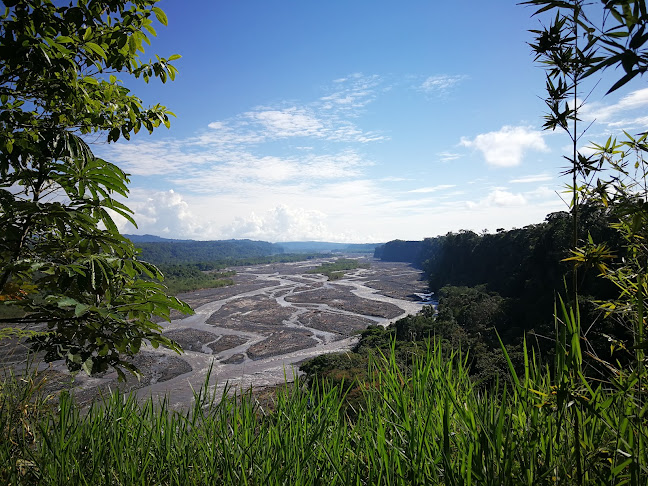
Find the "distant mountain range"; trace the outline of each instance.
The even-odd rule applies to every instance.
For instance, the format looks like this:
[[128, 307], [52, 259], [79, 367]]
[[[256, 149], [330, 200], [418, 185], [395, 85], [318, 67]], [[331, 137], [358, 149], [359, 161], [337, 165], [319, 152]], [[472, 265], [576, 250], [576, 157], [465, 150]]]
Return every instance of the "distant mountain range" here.
[[142, 257], [146, 260], [156, 263], [181, 263], [201, 261], [213, 261], [268, 256], [289, 253], [373, 253], [379, 243], [355, 244], [311, 241], [307, 242], [291, 242], [271, 243], [263, 241], [255, 241], [247, 239], [239, 240], [223, 240], [203, 241], [172, 239], [151, 235], [136, 235], [124, 234], [135, 244], [142, 249]]
[[194, 241], [192, 240], [188, 240], [170, 239], [148, 234], [142, 235], [138, 235], [124, 234], [123, 236], [129, 239], [134, 243], [147, 243], [170, 242], [181, 242]]
[[307, 241], [305, 242], [283, 242], [275, 243], [275, 245], [283, 247], [286, 252], [291, 253], [329, 252], [374, 253], [375, 248], [382, 244], [378, 243], [352, 244], [346, 243], [319, 242], [313, 241]]

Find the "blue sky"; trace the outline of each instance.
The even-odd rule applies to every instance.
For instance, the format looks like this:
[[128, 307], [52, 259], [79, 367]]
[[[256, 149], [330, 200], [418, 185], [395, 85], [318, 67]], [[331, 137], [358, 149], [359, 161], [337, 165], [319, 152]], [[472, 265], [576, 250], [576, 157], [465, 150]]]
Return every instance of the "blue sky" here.
[[[181, 54], [175, 83], [124, 81], [147, 104], [161, 102], [178, 115], [169, 130], [159, 128], [152, 136], [141, 132], [129, 142], [94, 147], [96, 152], [131, 173], [129, 206], [135, 210], [138, 230], [122, 222], [122, 232], [197, 239], [249, 238], [271, 241], [319, 240], [353, 242], [376, 242], [394, 239], [420, 239], [462, 229], [496, 231], [541, 222], [547, 213], [567, 208], [561, 198], [565, 182], [559, 177], [569, 141], [563, 134], [542, 131], [544, 75], [526, 43], [533, 39], [527, 30], [540, 25], [530, 9], [505, 0], [456, 2], [363, 0], [296, 1], [232, 0], [182, 2], [167, 0], [159, 2], [169, 19], [169, 27], [157, 26], [158, 36], [143, 56]], [[584, 121], [596, 120], [585, 139], [599, 141], [623, 129], [636, 133], [647, 127], [648, 90], [642, 80], [613, 95], [603, 97], [616, 73], [612, 72], [593, 93], [583, 113]]]

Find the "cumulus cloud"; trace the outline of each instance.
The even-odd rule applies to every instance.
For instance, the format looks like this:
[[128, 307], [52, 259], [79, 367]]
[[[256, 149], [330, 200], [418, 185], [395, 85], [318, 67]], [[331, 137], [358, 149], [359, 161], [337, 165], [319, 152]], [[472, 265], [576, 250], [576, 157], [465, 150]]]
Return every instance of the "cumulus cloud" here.
[[523, 206], [527, 204], [527, 200], [523, 194], [518, 193], [516, 194], [508, 191], [502, 188], [495, 188], [484, 198], [479, 201], [467, 201], [466, 204], [469, 209], [483, 209], [491, 207], [510, 207]]
[[542, 132], [533, 130], [529, 128], [520, 126], [516, 127], [510, 126], [504, 126], [498, 131], [478, 135], [472, 140], [462, 136], [460, 144], [463, 146], [476, 149], [480, 151], [489, 165], [496, 167], [513, 167], [521, 164], [524, 155], [528, 150], [543, 151], [548, 151], [549, 149], [544, 140]]
[[327, 216], [319, 211], [300, 208], [292, 208], [285, 205], [279, 205], [261, 214], [257, 214], [253, 212], [248, 216], [235, 218], [233, 222], [220, 230], [225, 238], [245, 238], [278, 241], [335, 240], [340, 241], [340, 235], [334, 235], [327, 229], [326, 222]]
[[303, 186], [276, 187], [259, 184], [238, 194], [195, 194], [187, 196], [176, 190], [150, 192], [140, 188], [133, 189], [127, 203], [134, 211], [134, 217], [138, 224], [137, 230], [117, 214], [114, 219], [122, 233], [153, 234], [171, 238], [203, 240], [213, 240], [233, 238], [250, 238], [271, 241], [306, 240], [320, 240], [346, 242], [377, 241], [368, 229], [372, 227], [372, 215], [379, 211], [384, 198], [370, 181], [355, 181], [333, 182], [318, 185], [316, 190]]
[[129, 207], [134, 211], [134, 218], [138, 225], [137, 230], [124, 220], [118, 220], [121, 232], [128, 233], [136, 231], [140, 234], [148, 233], [176, 238], [204, 238], [203, 234], [206, 230], [203, 223], [191, 210], [188, 203], [184, 199], [182, 195], [173, 190], [154, 192], [146, 195], [144, 191], [134, 191], [128, 202]]
[[515, 194], [504, 190], [496, 189], [490, 193], [487, 199], [492, 205], [499, 206], [521, 206], [526, 204], [527, 202], [526, 198], [521, 194]]
[[522, 210], [526, 207], [529, 211], [544, 208], [551, 208], [545, 212], [549, 212], [561, 209], [558, 204], [562, 204], [561, 200], [555, 189], [544, 185], [540, 185], [521, 192], [513, 191], [505, 187], [491, 187], [485, 195], [479, 199], [469, 200], [465, 201], [465, 205], [469, 210], [476, 211], [492, 211], [496, 213], [501, 209], [513, 209]]

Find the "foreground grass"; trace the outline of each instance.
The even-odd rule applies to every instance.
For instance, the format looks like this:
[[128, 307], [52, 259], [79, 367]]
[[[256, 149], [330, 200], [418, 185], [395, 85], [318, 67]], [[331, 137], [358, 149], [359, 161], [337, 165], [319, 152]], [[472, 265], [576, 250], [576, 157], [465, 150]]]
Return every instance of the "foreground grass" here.
[[449, 358], [434, 344], [414, 359], [411, 369], [402, 370], [391, 357], [376, 359], [371, 366], [371, 381], [363, 385], [363, 405], [357, 410], [346, 408], [342, 390], [324, 385], [305, 390], [296, 383], [279, 391], [272, 413], [263, 409], [250, 393], [215, 398], [204, 389], [196, 395], [192, 409], [182, 414], [169, 410], [165, 404], [138, 404], [133, 397], [116, 394], [83, 414], [68, 395], [62, 395], [55, 409], [32, 401], [34, 382], [6, 379], [0, 394], [0, 484], [79, 485], [109, 484], [114, 485], [149, 484], [180, 485], [233, 484], [273, 485], [278, 484], [460, 484], [465, 485], [646, 484], [648, 462], [643, 452], [637, 453], [636, 442], [645, 432], [645, 420], [626, 393], [581, 387], [577, 397], [530, 362], [524, 379], [483, 392], [476, 390], [468, 375], [465, 359], [456, 354]]

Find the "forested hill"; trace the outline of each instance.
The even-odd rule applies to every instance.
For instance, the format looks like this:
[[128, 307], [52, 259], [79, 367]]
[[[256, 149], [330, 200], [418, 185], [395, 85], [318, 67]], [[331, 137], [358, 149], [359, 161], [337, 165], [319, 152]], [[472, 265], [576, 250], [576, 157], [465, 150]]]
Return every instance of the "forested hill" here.
[[[377, 248], [373, 256], [384, 261], [396, 261], [413, 263], [423, 268], [429, 280], [431, 290], [436, 291], [447, 285], [459, 285], [472, 286], [486, 284], [490, 290], [506, 295], [518, 294], [524, 288], [535, 285], [547, 285], [556, 290], [562, 289], [562, 279], [569, 266], [560, 261], [569, 256], [570, 240], [570, 215], [564, 211], [548, 214], [544, 222], [508, 231], [501, 230], [493, 234], [479, 234], [465, 230], [419, 241], [409, 241], [393, 240]], [[595, 241], [616, 241], [616, 234], [607, 226], [605, 214], [599, 210], [584, 207], [580, 218], [581, 234], [590, 234]]]
[[160, 237], [125, 235], [133, 241], [142, 251], [141, 258], [155, 264], [175, 264], [205, 262], [211, 262], [265, 257], [284, 253], [283, 247], [265, 241], [239, 240], [202, 241], [186, 240], [168, 240]]
[[[517, 370], [524, 370], [523, 336], [529, 337], [527, 343], [546, 360], [555, 352], [555, 305], [559, 305], [559, 296], [566, 297], [566, 282], [571, 282], [573, 263], [564, 260], [571, 255], [571, 214], [564, 212], [548, 214], [544, 222], [494, 234], [479, 234], [465, 230], [419, 241], [391, 241], [376, 249], [375, 256], [385, 261], [409, 262], [421, 267], [439, 303], [436, 309], [429, 307], [417, 315], [401, 319], [386, 329], [375, 327], [365, 331], [352, 353], [339, 357], [335, 355], [319, 357], [301, 367], [310, 379], [339, 379], [351, 383], [366, 370], [368, 361], [378, 347], [383, 353], [395, 352], [397, 361], [408, 363], [417, 346], [424, 348], [424, 340], [433, 335], [451, 348], [469, 352], [470, 373], [478, 384], [495, 383], [509, 368], [501, 353], [501, 342], [505, 345], [512, 364]], [[587, 335], [588, 350], [598, 359], [613, 360], [608, 335], [623, 342], [631, 339], [626, 328], [613, 319], [600, 320], [600, 312], [594, 302], [613, 299], [617, 291], [609, 280], [600, 278], [598, 269], [581, 267], [578, 274], [579, 288], [579, 322], [583, 329], [597, 329]], [[610, 226], [611, 218], [608, 210], [582, 205], [579, 219], [581, 235], [591, 235], [593, 241], [605, 241], [615, 258], [624, 257], [624, 249], [618, 233]]]
[[[416, 242], [395, 241], [389, 242], [376, 252], [381, 259], [387, 261], [406, 261], [420, 266], [428, 279], [430, 290], [442, 295], [441, 289], [451, 286], [470, 287], [480, 286], [486, 292], [499, 295], [506, 300], [506, 312], [508, 319], [526, 330], [533, 329], [552, 332], [554, 303], [557, 293], [564, 293], [565, 281], [570, 279], [570, 264], [562, 260], [570, 256], [570, 215], [564, 212], [548, 214], [544, 222], [508, 231], [500, 231], [494, 234], [479, 234], [466, 230]], [[613, 250], [621, 247], [618, 236], [609, 226], [606, 215], [603, 211], [583, 206], [580, 219], [581, 235], [591, 234], [594, 241], [607, 241]], [[580, 288], [583, 296], [603, 298], [614, 293], [609, 282], [597, 277], [598, 271], [590, 270], [579, 273]], [[589, 322], [588, 316], [583, 316], [583, 322]]]
[[417, 266], [421, 266], [424, 243], [423, 241], [412, 241], [394, 240], [382, 245], [377, 246], [374, 251], [374, 258], [379, 258], [384, 261], [403, 262], [411, 263]]

